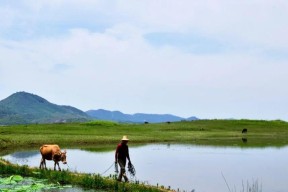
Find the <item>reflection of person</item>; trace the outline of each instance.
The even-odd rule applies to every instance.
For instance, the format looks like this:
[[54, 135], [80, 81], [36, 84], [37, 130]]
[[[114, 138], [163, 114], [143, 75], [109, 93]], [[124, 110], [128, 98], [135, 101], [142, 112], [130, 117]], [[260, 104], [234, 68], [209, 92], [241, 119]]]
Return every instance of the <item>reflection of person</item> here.
[[128, 143], [129, 139], [128, 140], [127, 136], [123, 136], [121, 143], [119, 143], [116, 149], [115, 156], [115, 161], [116, 165], [118, 163], [120, 167], [120, 172], [117, 180], [119, 181], [123, 180], [122, 179], [123, 176], [125, 180], [125, 182], [128, 182], [128, 176], [127, 178], [125, 169], [126, 163], [126, 159], [128, 159], [129, 163], [131, 163], [129, 155], [129, 151], [127, 143]]

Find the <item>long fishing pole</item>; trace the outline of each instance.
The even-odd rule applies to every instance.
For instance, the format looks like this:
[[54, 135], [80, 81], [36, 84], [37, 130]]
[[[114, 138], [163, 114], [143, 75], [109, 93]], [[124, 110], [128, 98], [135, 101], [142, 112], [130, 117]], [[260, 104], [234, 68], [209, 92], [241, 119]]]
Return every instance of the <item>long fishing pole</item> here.
[[102, 175], [106, 173], [106, 172], [110, 170], [115, 163], [113, 162], [111, 166], [106, 170], [104, 172], [99, 175]]

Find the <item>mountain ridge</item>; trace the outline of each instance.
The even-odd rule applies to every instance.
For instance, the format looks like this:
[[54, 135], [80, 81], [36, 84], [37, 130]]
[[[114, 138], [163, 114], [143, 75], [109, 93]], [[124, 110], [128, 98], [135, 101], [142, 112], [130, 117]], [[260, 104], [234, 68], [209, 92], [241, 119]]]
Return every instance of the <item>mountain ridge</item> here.
[[120, 111], [111, 111], [103, 109], [83, 111], [74, 107], [65, 105], [59, 105], [51, 103], [47, 100], [39, 96], [34, 94], [21, 91], [22, 92], [17, 92], [4, 99], [0, 101], [0, 125], [24, 124], [41, 123], [54, 123], [77, 122], [83, 122], [95, 119], [98, 120], [104, 120], [120, 122], [133, 123], [142, 123], [146, 122], [153, 123], [168, 122], [188, 120], [197, 120], [197, 117], [184, 118], [169, 114], [151, 114], [141, 113], [129, 114], [125, 114]]
[[29, 93], [23, 91], [21, 92], [17, 92], [4, 99], [0, 101], [0, 124], [19, 124], [42, 123], [72, 122], [79, 121], [86, 121], [91, 118], [84, 112], [76, 108], [69, 106], [64, 106], [58, 105], [51, 103], [45, 99], [37, 95]]
[[169, 114], [151, 114], [141, 113], [129, 114], [125, 114], [119, 111], [111, 111], [103, 109], [100, 109], [96, 110], [90, 110], [86, 111], [87, 114], [92, 117], [96, 119], [106, 120], [122, 122], [132, 122], [139, 123], [148, 122], [153, 123], [168, 122], [181, 121], [188, 120], [186, 121], [198, 120], [198, 118], [193, 116], [189, 117], [190, 118], [185, 118]]

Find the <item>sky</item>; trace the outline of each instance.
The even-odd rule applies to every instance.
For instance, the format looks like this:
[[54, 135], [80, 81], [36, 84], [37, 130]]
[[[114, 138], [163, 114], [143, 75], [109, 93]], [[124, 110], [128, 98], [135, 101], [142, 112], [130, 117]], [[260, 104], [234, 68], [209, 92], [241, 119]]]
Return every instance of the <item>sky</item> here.
[[136, 0], [21, 0], [15, 1], [0, 0], [0, 100], [4, 99], [16, 92], [23, 91], [41, 96], [50, 102], [60, 105], [70, 105], [84, 111], [95, 109], [117, 110], [127, 114], [141, 113], [164, 114], [172, 114], [183, 117], [195, 116], [201, 119], [224, 119], [228, 118], [243, 119], [276, 120], [274, 119], [288, 120], [288, 49], [288, 1], [284, 0]]

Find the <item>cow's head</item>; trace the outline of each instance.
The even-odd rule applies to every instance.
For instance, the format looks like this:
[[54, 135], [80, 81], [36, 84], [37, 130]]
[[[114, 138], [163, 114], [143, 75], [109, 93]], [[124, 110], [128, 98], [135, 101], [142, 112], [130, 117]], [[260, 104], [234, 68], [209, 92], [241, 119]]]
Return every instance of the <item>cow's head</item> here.
[[63, 164], [67, 164], [66, 157], [66, 152], [67, 154], [66, 149], [65, 151], [61, 153], [61, 155], [60, 160], [61, 160]]

